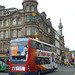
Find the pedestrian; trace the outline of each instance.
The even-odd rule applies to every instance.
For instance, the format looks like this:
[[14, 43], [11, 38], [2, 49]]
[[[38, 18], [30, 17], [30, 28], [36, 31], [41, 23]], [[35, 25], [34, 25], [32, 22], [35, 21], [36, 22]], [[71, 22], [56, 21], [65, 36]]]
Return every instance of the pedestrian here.
[[61, 61], [60, 64], [61, 66]]

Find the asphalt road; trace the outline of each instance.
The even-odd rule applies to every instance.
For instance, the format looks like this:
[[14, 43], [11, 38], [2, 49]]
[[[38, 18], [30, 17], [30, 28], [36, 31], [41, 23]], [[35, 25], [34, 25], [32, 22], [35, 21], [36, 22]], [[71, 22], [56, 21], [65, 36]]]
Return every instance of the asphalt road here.
[[[67, 66], [69, 67], [65, 66], [59, 66], [58, 70], [55, 71], [50, 73], [44, 74], [45, 75], [75, 75], [75, 68], [72, 66]], [[0, 75], [10, 75], [7, 73], [0, 73]]]
[[0, 73], [0, 75], [9, 75], [9, 73]]
[[68, 67], [66, 66], [59, 66], [58, 70], [55, 71], [51, 73], [43, 74], [46, 75], [75, 75], [75, 69], [73, 65], [69, 66]]

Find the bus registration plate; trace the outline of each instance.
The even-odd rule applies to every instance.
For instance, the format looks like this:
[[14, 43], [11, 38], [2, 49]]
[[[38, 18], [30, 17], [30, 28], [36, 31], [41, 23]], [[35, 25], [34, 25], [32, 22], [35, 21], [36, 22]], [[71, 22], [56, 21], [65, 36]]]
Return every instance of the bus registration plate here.
[[18, 70], [23, 71], [21, 70], [25, 71], [25, 67], [23, 66], [16, 66], [16, 70]]
[[16, 75], [23, 75], [21, 73], [17, 73]]

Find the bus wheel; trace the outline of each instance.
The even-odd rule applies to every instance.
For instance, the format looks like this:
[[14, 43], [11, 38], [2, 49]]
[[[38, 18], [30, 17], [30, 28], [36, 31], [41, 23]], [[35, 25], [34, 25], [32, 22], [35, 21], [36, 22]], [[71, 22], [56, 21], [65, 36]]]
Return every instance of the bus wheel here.
[[37, 75], [41, 75], [41, 72], [39, 68], [37, 74]]
[[55, 69], [55, 67], [53, 66], [54, 71]]

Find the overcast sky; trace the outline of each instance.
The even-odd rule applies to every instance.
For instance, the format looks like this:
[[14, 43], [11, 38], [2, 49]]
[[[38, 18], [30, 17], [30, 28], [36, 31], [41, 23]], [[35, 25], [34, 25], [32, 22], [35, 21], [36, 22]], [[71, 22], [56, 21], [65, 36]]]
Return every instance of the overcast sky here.
[[[65, 46], [70, 48], [70, 50], [75, 50], [75, 32], [74, 34], [75, 30], [75, 0], [37, 0], [38, 4], [39, 2], [38, 6], [38, 10], [40, 13], [44, 11], [45, 11], [45, 12], [47, 16], [47, 18], [50, 18], [53, 26], [56, 30], [58, 30], [58, 26], [60, 21], [59, 21], [61, 17], [61, 21], [63, 26], [63, 33], [65, 42]], [[14, 8], [22, 9], [23, 8], [22, 5], [23, 0], [0, 0], [0, 5], [3, 5], [7, 8], [16, 7]]]

